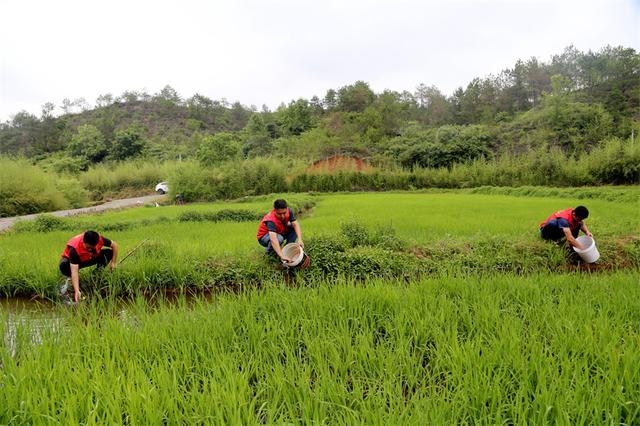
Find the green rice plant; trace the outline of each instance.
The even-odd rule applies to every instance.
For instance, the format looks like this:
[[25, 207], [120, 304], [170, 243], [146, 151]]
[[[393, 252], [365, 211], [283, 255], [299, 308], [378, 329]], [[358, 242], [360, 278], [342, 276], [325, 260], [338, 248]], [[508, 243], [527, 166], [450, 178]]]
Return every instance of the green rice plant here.
[[[0, 423], [195, 423], [234, 424], [329, 423], [333, 424], [578, 423], [636, 424], [640, 419], [640, 354], [639, 345], [640, 297], [636, 274], [620, 272], [600, 276], [591, 274], [536, 274], [525, 277], [503, 275], [434, 278], [400, 283], [396, 279], [374, 280], [364, 287], [347, 280], [318, 281], [311, 287], [290, 288], [270, 287], [262, 290], [204, 298], [168, 300], [151, 303], [140, 297], [124, 302], [95, 299], [72, 310], [55, 310], [56, 321], [47, 326], [27, 317], [12, 324], [11, 348], [0, 339]], [[2, 321], [0, 328], [6, 333], [8, 323]]]
[[[419, 276], [506, 273], [522, 275], [547, 271], [563, 272], [586, 268], [565, 249], [539, 239], [538, 225], [552, 211], [582, 202], [574, 198], [518, 197], [457, 193], [382, 193], [339, 194], [316, 197], [306, 195], [292, 196], [291, 200], [298, 203], [315, 202], [312, 215], [307, 212], [300, 218], [307, 253], [311, 261], [310, 268], [297, 274], [297, 281], [303, 283], [326, 278], [349, 277], [364, 281], [380, 276], [397, 276], [404, 280]], [[146, 239], [146, 244], [113, 274], [102, 274], [106, 283], [95, 286], [107, 293], [134, 293], [138, 290], [152, 291], [158, 289], [213, 289], [258, 286], [268, 283], [282, 283], [285, 278], [277, 262], [267, 262], [255, 236], [259, 221], [179, 221], [178, 216], [185, 213], [206, 217], [228, 216], [224, 210], [255, 212], [257, 219], [270, 208], [273, 198], [281, 195], [248, 198], [243, 202], [140, 209], [67, 219], [41, 219], [29, 224], [42, 224], [44, 232], [26, 230], [0, 235], [0, 293], [6, 295], [41, 295], [54, 298], [61, 275], [57, 269], [60, 254], [69, 238], [87, 229], [95, 229], [119, 244], [122, 256]], [[638, 244], [639, 225], [634, 204], [593, 199], [587, 203], [593, 215], [587, 220], [595, 236], [602, 259], [591, 269], [602, 270], [638, 269], [640, 263]]]
[[636, 186], [629, 186], [625, 187], [615, 186], [588, 187], [574, 188], [561, 188], [538, 186], [504, 187], [481, 186], [466, 190], [466, 192], [474, 194], [488, 194], [499, 195], [522, 196], [545, 197], [574, 197], [580, 200], [601, 199], [611, 201], [634, 203], [640, 202], [640, 187]]

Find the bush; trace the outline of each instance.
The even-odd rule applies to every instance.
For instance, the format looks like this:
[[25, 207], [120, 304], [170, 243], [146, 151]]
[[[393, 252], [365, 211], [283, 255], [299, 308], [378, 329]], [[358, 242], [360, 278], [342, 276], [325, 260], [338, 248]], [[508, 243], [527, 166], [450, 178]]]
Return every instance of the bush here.
[[58, 217], [48, 214], [40, 214], [33, 221], [29, 222], [22, 221], [17, 223], [15, 229], [16, 232], [24, 232], [28, 231], [39, 232], [49, 232], [69, 229], [68, 223]]
[[239, 160], [242, 154], [242, 148], [238, 136], [230, 133], [221, 132], [214, 135], [205, 136], [200, 143], [196, 155], [201, 164], [205, 166], [209, 166], [231, 160]]
[[80, 175], [80, 181], [83, 187], [92, 193], [94, 199], [100, 199], [104, 194], [113, 193], [129, 189], [138, 190], [144, 190], [151, 194], [156, 184], [161, 181], [166, 180], [170, 170], [174, 167], [171, 163], [158, 164], [154, 162], [150, 162], [138, 160], [124, 163], [101, 164], [92, 167], [87, 171]]
[[285, 192], [288, 188], [284, 169], [279, 161], [261, 158], [239, 162], [226, 163], [216, 167], [206, 168], [199, 164], [194, 162], [180, 164], [173, 172], [170, 179], [172, 193], [181, 193], [186, 201], [211, 201], [225, 199], [232, 199], [251, 195], [268, 194], [276, 192]]
[[623, 184], [628, 183], [636, 183], [640, 182], [640, 143], [629, 141], [625, 142], [617, 138], [612, 138], [605, 141], [589, 155], [584, 157], [590, 172], [599, 183]]
[[242, 210], [224, 209], [216, 212], [204, 212], [188, 211], [181, 213], [178, 217], [178, 222], [198, 222], [205, 221], [218, 222], [222, 221], [239, 222], [247, 222], [256, 221], [262, 218], [262, 214], [247, 210]]
[[57, 176], [46, 173], [39, 168], [21, 159], [16, 160], [5, 157], [0, 157], [0, 217], [13, 216], [63, 209], [69, 205], [64, 195], [56, 186]]
[[88, 193], [81, 185], [77, 179], [67, 178], [60, 178], [55, 182], [56, 187], [64, 196], [69, 206], [73, 208], [79, 208], [85, 206], [88, 200]]

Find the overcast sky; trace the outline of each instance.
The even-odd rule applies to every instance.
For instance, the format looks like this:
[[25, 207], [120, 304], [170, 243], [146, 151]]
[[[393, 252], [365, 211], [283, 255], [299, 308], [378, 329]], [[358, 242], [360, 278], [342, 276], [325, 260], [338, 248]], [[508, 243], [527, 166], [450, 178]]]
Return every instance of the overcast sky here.
[[414, 91], [418, 84], [435, 85], [448, 95], [474, 78], [498, 73], [519, 60], [535, 57], [545, 62], [571, 44], [583, 51], [598, 50], [607, 45], [631, 47], [640, 51], [640, 0], [422, 0], [255, 0], [165, 1], [113, 0], [105, 1], [77, 0], [0, 0], [0, 123], [22, 109], [39, 115], [42, 103], [51, 102], [59, 106], [64, 98], [84, 98], [93, 106], [98, 95], [133, 90], [157, 93], [168, 83], [185, 99], [198, 92], [212, 99], [224, 98], [247, 105], [274, 107], [298, 98], [324, 97], [326, 91], [364, 79], [377, 93], [385, 89]]

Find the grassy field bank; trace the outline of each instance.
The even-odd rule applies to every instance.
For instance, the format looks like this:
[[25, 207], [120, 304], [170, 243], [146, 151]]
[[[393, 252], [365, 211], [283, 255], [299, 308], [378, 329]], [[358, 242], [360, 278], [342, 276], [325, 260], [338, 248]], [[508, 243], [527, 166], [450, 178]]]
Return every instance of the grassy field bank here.
[[123, 307], [107, 300], [95, 300], [74, 311], [60, 311], [60, 318], [53, 330], [41, 329], [36, 340], [27, 320], [16, 324], [0, 320], [0, 329], [12, 326], [15, 339], [12, 356], [7, 345], [0, 346], [0, 423], [122, 424], [202, 423], [225, 424], [299, 423], [354, 424], [451, 424], [455, 423], [512, 424], [637, 424], [640, 420], [640, 287], [635, 273], [620, 272], [597, 276], [591, 274], [470, 277], [427, 279], [400, 285], [396, 280], [374, 280], [364, 287], [345, 280], [318, 283], [312, 288], [287, 289], [274, 287], [241, 295], [219, 295], [215, 299], [152, 305], [140, 298]]
[[[333, 277], [356, 278], [385, 275], [402, 279], [410, 279], [422, 274], [481, 273], [507, 272], [524, 273], [567, 270], [566, 252], [552, 244], [539, 241], [537, 227], [552, 211], [585, 203], [592, 212], [587, 223], [595, 235], [602, 258], [599, 266], [607, 270], [630, 268], [637, 270], [640, 264], [638, 203], [609, 201], [601, 198], [589, 199], [448, 193], [398, 192], [319, 195], [288, 195], [293, 204], [304, 211], [300, 220], [312, 263], [310, 268], [299, 275], [299, 280]], [[83, 271], [83, 282], [114, 291], [134, 292], [141, 289], [234, 286], [252, 286], [283, 280], [276, 263], [267, 260], [254, 238], [260, 216], [270, 208], [274, 196], [251, 198], [242, 202], [144, 208], [66, 219], [47, 218], [19, 225], [15, 231], [0, 236], [0, 293], [7, 295], [52, 295], [61, 276], [56, 268], [59, 256], [68, 238], [88, 228], [93, 228], [118, 241], [124, 254], [147, 237], [149, 241], [114, 274], [95, 278], [93, 274]]]

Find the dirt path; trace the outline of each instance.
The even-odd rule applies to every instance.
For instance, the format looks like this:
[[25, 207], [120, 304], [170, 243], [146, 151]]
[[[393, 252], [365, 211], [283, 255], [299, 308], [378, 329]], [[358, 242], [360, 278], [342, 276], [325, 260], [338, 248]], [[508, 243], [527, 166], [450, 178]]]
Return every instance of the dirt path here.
[[[81, 214], [94, 213], [109, 210], [135, 206], [141, 206], [147, 203], [160, 200], [164, 198], [164, 195], [151, 195], [139, 197], [110, 201], [100, 205], [95, 206], [69, 210], [64, 210], [52, 212], [47, 212], [45, 213], [60, 217], [71, 216]], [[4, 218], [0, 218], [0, 232], [5, 231], [11, 227], [17, 220], [32, 220], [41, 213], [28, 215]]]

